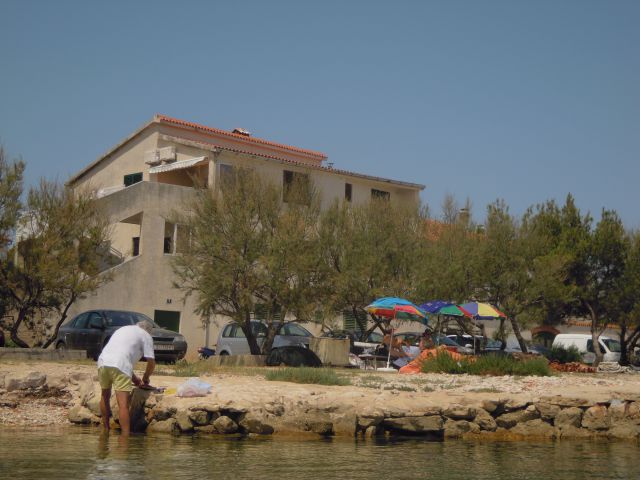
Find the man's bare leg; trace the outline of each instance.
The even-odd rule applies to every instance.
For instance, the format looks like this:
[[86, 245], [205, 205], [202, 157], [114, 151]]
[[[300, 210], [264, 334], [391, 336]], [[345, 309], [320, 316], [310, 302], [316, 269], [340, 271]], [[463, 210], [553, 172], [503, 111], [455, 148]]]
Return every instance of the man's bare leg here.
[[111, 392], [111, 388], [107, 389], [102, 389], [100, 404], [100, 409], [102, 420], [103, 425], [103, 429], [108, 432], [110, 428], [110, 423], [109, 425], [111, 414], [110, 402]]
[[129, 410], [130, 396], [130, 392], [115, 390], [116, 398], [118, 403], [119, 421], [120, 426], [122, 435], [127, 436], [130, 434], [130, 417]]

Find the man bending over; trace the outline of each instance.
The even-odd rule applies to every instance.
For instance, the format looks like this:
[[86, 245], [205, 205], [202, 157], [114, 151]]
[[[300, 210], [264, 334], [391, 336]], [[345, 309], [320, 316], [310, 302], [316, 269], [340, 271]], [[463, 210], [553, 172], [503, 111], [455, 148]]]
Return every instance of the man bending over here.
[[[153, 326], [151, 322], [144, 320], [134, 325], [122, 327], [115, 331], [99, 357], [98, 362], [98, 377], [102, 392], [100, 404], [103, 426], [105, 430], [109, 431], [109, 421], [111, 414], [110, 401], [112, 386], [115, 391], [119, 412], [119, 421], [123, 437], [130, 434], [130, 419], [129, 408], [130, 398], [133, 386], [148, 385], [155, 366], [153, 343], [151, 334]], [[133, 372], [134, 363], [144, 359], [147, 363], [142, 379], [138, 378]]]

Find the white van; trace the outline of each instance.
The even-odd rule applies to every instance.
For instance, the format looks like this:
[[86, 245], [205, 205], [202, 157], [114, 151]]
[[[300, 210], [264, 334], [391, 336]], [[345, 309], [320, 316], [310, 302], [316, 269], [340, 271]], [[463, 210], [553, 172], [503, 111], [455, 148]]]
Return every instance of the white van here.
[[[584, 363], [593, 363], [595, 360], [595, 355], [593, 347], [592, 336], [589, 334], [558, 334], [553, 341], [553, 347], [562, 347], [566, 349], [575, 346], [582, 355]], [[603, 361], [610, 362], [619, 362], [621, 354], [620, 344], [619, 341], [601, 335], [598, 339], [601, 351], [604, 355]]]

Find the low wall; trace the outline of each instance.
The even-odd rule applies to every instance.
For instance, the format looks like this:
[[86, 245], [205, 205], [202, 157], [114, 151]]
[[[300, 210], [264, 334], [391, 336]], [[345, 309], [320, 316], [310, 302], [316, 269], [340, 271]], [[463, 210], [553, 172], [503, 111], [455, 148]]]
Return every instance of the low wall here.
[[265, 366], [267, 357], [264, 355], [215, 355], [208, 358], [206, 362], [214, 366], [254, 366], [256, 367]]
[[13, 360], [28, 360], [47, 361], [70, 360], [77, 360], [86, 359], [87, 355], [85, 350], [64, 350], [50, 349], [28, 348], [14, 348], [2, 347], [0, 350], [0, 361]]
[[309, 347], [319, 358], [324, 366], [345, 366], [349, 364], [350, 339], [342, 339], [318, 337], [314, 337], [310, 339]]

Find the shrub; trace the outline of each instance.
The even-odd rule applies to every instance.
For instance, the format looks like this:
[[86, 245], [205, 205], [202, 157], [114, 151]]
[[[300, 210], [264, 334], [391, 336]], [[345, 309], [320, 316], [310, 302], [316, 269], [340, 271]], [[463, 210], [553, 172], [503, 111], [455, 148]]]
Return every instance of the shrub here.
[[288, 367], [286, 368], [281, 368], [267, 372], [265, 376], [268, 381], [282, 381], [305, 384], [332, 385], [351, 385], [350, 379], [337, 375], [334, 369], [303, 367]]
[[555, 346], [550, 349], [549, 358], [550, 361], [554, 361], [562, 364], [572, 362], [582, 362], [582, 356], [576, 346], [574, 344], [568, 348], [561, 346]]
[[508, 356], [490, 354], [477, 357], [464, 357], [459, 360], [456, 360], [446, 353], [440, 353], [434, 357], [429, 358], [423, 361], [421, 370], [426, 373], [439, 373], [485, 375], [497, 375], [546, 376], [551, 375], [546, 359], [540, 358], [518, 360]]

